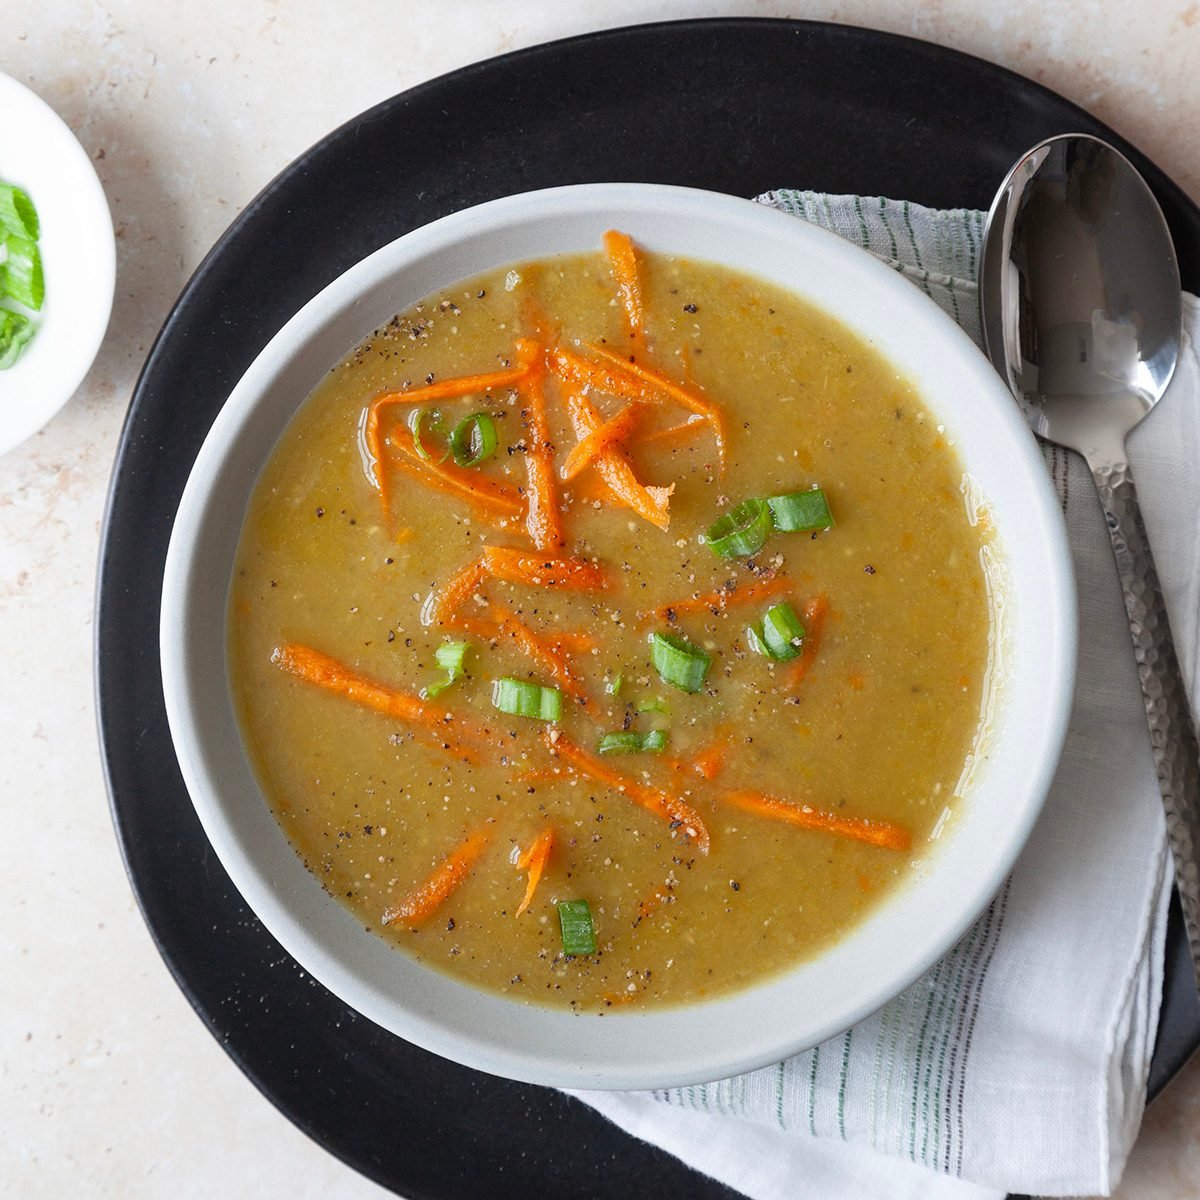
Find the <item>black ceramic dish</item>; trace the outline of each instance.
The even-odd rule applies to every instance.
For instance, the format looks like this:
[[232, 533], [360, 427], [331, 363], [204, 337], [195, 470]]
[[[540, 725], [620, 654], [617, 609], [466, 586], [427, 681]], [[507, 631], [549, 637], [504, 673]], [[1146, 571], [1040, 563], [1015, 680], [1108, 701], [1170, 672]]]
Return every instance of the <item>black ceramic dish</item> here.
[[[1110, 130], [1051, 92], [982, 61], [915, 41], [834, 25], [734, 19], [661, 24], [590, 35], [483, 62], [404, 93], [347, 123], [296, 161], [251, 204], [202, 263], [159, 334], [136, 388], [115, 464], [102, 548], [97, 625], [99, 714], [114, 819], [133, 887], [164, 959], [203, 1021], [263, 1093], [305, 1132], [367, 1176], [415, 1200], [526, 1197], [712, 1200], [736, 1194], [627, 1136], [582, 1105], [555, 1092], [482, 1075], [417, 1049], [356, 1015], [299, 969], [255, 919], [212, 855], [180, 778], [162, 706], [157, 635], [162, 569], [174, 513], [194, 457], [226, 395], [266, 342], [302, 304], [356, 261], [405, 232], [456, 209], [506, 194], [566, 183], [635, 180], [696, 186], [748, 196], [782, 185], [902, 197], [932, 206], [985, 208], [1012, 161], [1032, 143], [1064, 131], [1094, 132], [1122, 148], [1149, 178], [1175, 234], [1185, 287], [1200, 291], [1200, 212], [1176, 186]], [[1176, 912], [1172, 912], [1164, 1005], [1150, 1088], [1160, 1089], [1200, 1042], [1200, 1009]]]

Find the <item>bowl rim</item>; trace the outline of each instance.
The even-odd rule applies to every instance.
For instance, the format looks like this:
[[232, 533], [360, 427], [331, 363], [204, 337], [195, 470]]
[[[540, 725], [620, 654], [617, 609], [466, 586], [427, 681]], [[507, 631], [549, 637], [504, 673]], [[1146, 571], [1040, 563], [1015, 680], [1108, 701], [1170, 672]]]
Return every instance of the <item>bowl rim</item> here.
[[[927, 970], [973, 922], [1002, 883], [1040, 812], [1065, 738], [1075, 667], [1075, 596], [1065, 526], [1036, 444], [1014, 401], [967, 335], [913, 286], [865, 251], [824, 230], [738, 197], [655, 184], [584, 184], [517, 194], [453, 213], [398, 238], [359, 262], [320, 292], [279, 330], [236, 384], [201, 448], [180, 501], [164, 571], [160, 632], [164, 699], [181, 771], [206, 834], [239, 891], [267, 928], [303, 967], [357, 1011], [410, 1041], [467, 1065], [516, 1079], [567, 1087], [650, 1088], [701, 1082], [768, 1064], [840, 1032], [870, 1014]], [[456, 983], [428, 967], [419, 970], [440, 981], [433, 1004], [368, 977], [321, 939], [331, 932], [321, 916], [316, 933], [289, 909], [278, 884], [233, 829], [221, 802], [222, 767], [205, 756], [191, 637], [204, 605], [225, 597], [197, 580], [193, 556], [216, 520], [212, 511], [223, 497], [221, 472], [261, 404], [290, 375], [320, 332], [351, 317], [373, 287], [428, 262], [455, 258], [456, 250], [553, 219], [592, 221], [600, 232], [615, 211], [652, 221], [703, 222], [837, 266], [902, 309], [944, 349], [958, 371], [986, 398], [977, 406], [1016, 458], [1009, 466], [1028, 486], [1028, 518], [1039, 532], [1046, 572], [1039, 616], [1048, 630], [1038, 692], [1045, 720], [1020, 747], [1027, 780], [1023, 802], [1015, 805], [1001, 846], [985, 868], [963, 878], [966, 893], [956, 916], [941, 916], [935, 934], [873, 986], [859, 985], [853, 1002], [797, 1028], [751, 1030], [740, 1042], [687, 1053], [663, 1044], [673, 1025], [722, 1021], [746, 995], [778, 991], [781, 983], [845, 956], [845, 947], [859, 942], [862, 922], [837, 946], [782, 976], [694, 1005], [609, 1016], [606, 1028], [636, 1030], [636, 1052], [617, 1054], [623, 1035], [603, 1035], [597, 1055], [563, 1056], [568, 1037], [543, 1050], [515, 1039], [498, 1045], [494, 1026], [520, 1012], [526, 1028], [544, 1026], [559, 1037], [564, 1020], [577, 1033], [590, 1016], [517, 1003]], [[468, 993], [482, 1020], [450, 1027], [442, 1003], [457, 989]], [[507, 253], [444, 277], [443, 284], [523, 257]], [[905, 898], [939, 870], [942, 847], [902, 890]], [[893, 896], [865, 921], [869, 925], [898, 904]], [[377, 326], [360, 313], [365, 324], [344, 351]], [[400, 300], [401, 309], [434, 288]], [[873, 338], [846, 320], [861, 339]]]

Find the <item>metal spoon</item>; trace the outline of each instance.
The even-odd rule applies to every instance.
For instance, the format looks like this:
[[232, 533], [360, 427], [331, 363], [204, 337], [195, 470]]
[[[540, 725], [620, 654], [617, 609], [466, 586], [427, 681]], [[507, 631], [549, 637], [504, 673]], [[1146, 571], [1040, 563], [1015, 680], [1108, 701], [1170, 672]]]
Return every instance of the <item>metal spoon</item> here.
[[1182, 327], [1180, 280], [1173, 244], [1163, 214], [1143, 178], [1123, 155], [1095, 137], [1075, 133], [1042, 141], [1016, 163], [1000, 188], [988, 217], [980, 269], [981, 318], [988, 355], [1025, 409], [1037, 434], [1081, 454], [1091, 468], [1106, 517], [1129, 620], [1192, 961], [1200, 979], [1200, 752], [1125, 448], [1126, 436], [1164, 394], [1177, 363]]

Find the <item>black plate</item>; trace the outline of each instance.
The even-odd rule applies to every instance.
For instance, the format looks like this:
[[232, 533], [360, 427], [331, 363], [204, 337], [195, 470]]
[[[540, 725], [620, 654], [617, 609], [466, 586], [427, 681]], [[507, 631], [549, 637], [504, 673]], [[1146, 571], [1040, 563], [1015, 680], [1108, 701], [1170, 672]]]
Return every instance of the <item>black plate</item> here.
[[[303, 1130], [359, 1171], [415, 1200], [551, 1196], [715, 1200], [736, 1194], [617, 1130], [586, 1107], [555, 1092], [485, 1076], [426, 1053], [356, 1016], [297, 966], [254, 918], [212, 854], [181, 780], [166, 723], [159, 673], [157, 632], [163, 563], [177, 503], [198, 448], [231, 388], [270, 337], [311, 296], [361, 258], [412, 228], [463, 207], [509, 193], [575, 182], [639, 180], [696, 186], [747, 196], [781, 185], [886, 195], [942, 207], [986, 207], [1012, 161], [1031, 144], [1061, 131], [1094, 131], [1121, 147], [1147, 175], [1172, 224], [1186, 287], [1200, 291], [1200, 213], [1173, 183], [1113, 133], [1059, 96], [995, 66], [927, 44], [860, 29], [813, 23], [737, 19], [693, 21], [611, 31], [541, 46], [469, 67], [395, 97], [348, 123], [302, 156], [257, 197], [200, 265], [158, 336], [136, 388], [116, 460], [102, 546], [97, 623], [99, 717], [114, 819], [134, 891], [167, 965], [208, 1028], [267, 1097]], [[1200, 1042], [1200, 1010], [1177, 920], [1171, 925], [1166, 994], [1151, 1088], [1159, 1089]]]

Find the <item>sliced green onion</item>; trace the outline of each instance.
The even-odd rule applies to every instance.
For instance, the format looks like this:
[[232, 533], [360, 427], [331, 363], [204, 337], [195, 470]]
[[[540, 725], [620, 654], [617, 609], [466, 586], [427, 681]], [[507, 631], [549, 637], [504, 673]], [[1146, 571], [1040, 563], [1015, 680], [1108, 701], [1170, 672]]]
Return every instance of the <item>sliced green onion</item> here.
[[623, 675], [619, 672], [615, 677], [606, 684], [605, 690], [608, 695], [617, 696], [620, 692], [623, 685]]
[[765, 543], [772, 529], [772, 516], [766, 501], [753, 497], [743, 502], [718, 518], [706, 531], [705, 541], [713, 552], [723, 558], [745, 557], [757, 553]]
[[659, 753], [666, 749], [668, 736], [665, 730], [653, 730], [643, 733], [631, 730], [603, 733], [598, 744], [598, 751], [602, 754], [618, 754], [652, 752]]
[[800, 654], [806, 630], [789, 603], [784, 602], [768, 609], [760, 629], [752, 626], [745, 631], [752, 651], [772, 660], [779, 662], [791, 660]]
[[763, 620], [763, 640], [772, 657], [779, 661], [787, 661], [800, 655], [806, 631], [804, 626], [790, 605], [785, 602], [769, 608]]
[[653, 663], [663, 681], [689, 693], [699, 693], [712, 661], [710, 655], [679, 637], [668, 633], [653, 632], [650, 636]]
[[563, 953], [568, 956], [596, 954], [595, 932], [589, 906], [586, 900], [560, 901], [557, 906], [560, 923]]
[[640, 714], [650, 712], [659, 713], [665, 715], [670, 715], [670, 710], [665, 700], [661, 697], [656, 697], [652, 699], [639, 701], [636, 706], [636, 712]]
[[505, 677], [493, 681], [492, 703], [495, 708], [509, 714], [552, 722], [561, 719], [562, 698], [560, 690], [525, 681]]
[[[424, 460], [431, 460], [431, 455], [424, 445], [422, 438], [422, 427], [427, 417], [429, 426], [434, 432], [445, 434], [441, 411], [436, 408], [431, 409], [417, 408], [410, 415], [408, 423], [413, 437], [414, 447], [419, 457]], [[451, 451], [448, 446], [437, 461], [444, 461]]]
[[770, 497], [766, 502], [769, 507], [775, 527], [781, 531], [814, 531], [831, 527], [834, 523], [825, 493], [820, 487], [813, 489]]
[[35, 207], [25, 192], [12, 185], [0, 184], [0, 232], [12, 233], [28, 239], [36, 240], [39, 235], [39, 222]]
[[435, 658], [438, 666], [447, 672], [447, 678], [443, 681], [427, 686], [421, 693], [423, 698], [434, 698], [451, 685], [464, 673], [466, 655], [470, 648], [470, 642], [447, 642], [435, 649]]
[[455, 426], [450, 437], [450, 447], [456, 464], [461, 467], [474, 467], [491, 456], [497, 448], [498, 440], [495, 423], [491, 415], [485, 412], [476, 412], [466, 417]]
[[44, 296], [44, 282], [41, 258], [36, 242], [18, 235], [9, 235], [5, 241], [7, 257], [0, 269], [0, 292], [35, 311], [41, 308]]
[[24, 315], [6, 310], [0, 309], [0, 371], [13, 365], [35, 332], [35, 325]]

